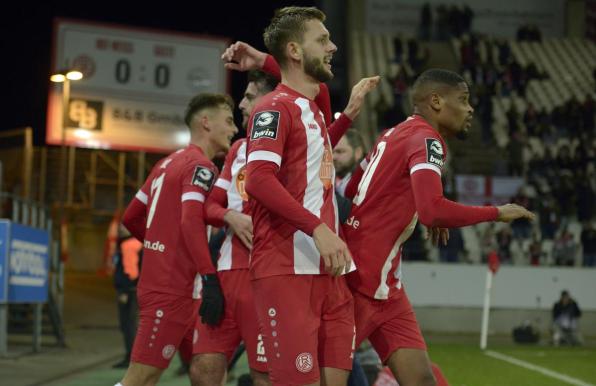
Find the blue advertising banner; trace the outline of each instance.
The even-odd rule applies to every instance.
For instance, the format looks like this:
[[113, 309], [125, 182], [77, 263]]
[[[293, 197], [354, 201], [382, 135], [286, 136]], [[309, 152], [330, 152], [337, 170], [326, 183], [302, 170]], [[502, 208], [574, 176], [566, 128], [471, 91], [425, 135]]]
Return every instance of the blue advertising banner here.
[[9, 303], [19, 303], [46, 302], [48, 297], [49, 257], [49, 233], [46, 231], [25, 226], [13, 223], [11, 224], [10, 245], [10, 257], [8, 287], [8, 299]]
[[0, 220], [0, 303], [4, 303], [7, 301], [8, 289], [7, 290], [8, 282], [8, 276], [9, 270], [8, 268], [9, 256], [8, 252], [10, 236], [10, 221], [6, 220]]

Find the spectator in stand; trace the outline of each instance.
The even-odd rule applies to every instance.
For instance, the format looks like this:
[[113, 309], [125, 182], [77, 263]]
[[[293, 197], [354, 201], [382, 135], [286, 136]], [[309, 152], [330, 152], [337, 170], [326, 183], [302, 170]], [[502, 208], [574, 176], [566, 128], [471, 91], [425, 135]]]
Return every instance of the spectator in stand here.
[[536, 234], [535, 234], [533, 238], [532, 242], [529, 247], [530, 263], [533, 266], [539, 266], [542, 255], [542, 246], [540, 240]]
[[537, 136], [538, 116], [538, 112], [531, 101], [528, 105], [523, 117], [523, 121], [527, 131], [528, 136]]
[[581, 316], [581, 311], [576, 301], [572, 298], [570, 296], [567, 290], [562, 291], [560, 300], [554, 304], [552, 313], [553, 317], [553, 343], [556, 347], [562, 344], [578, 345], [581, 344], [581, 339], [578, 328], [578, 320]]
[[565, 223], [568, 221], [569, 217], [575, 215], [577, 209], [575, 203], [576, 192], [573, 174], [570, 170], [559, 170], [559, 177], [554, 193], [558, 201], [562, 217]]
[[[512, 235], [516, 238], [526, 239], [530, 237], [532, 227], [530, 221], [526, 219], [521, 218], [515, 220], [511, 222]], [[529, 209], [529, 210], [533, 210], [530, 206], [530, 201], [526, 193], [524, 188], [522, 186], [519, 190], [516, 196], [512, 197], [511, 202], [519, 205]]]
[[451, 228], [450, 231], [449, 239], [446, 245], [439, 243], [439, 256], [441, 262], [455, 263], [461, 261], [460, 255], [464, 252], [464, 243], [462, 235], [460, 228]]
[[557, 159], [557, 166], [559, 170], [567, 170], [572, 171], [574, 167], [574, 161], [572, 157], [571, 158], [571, 153], [570, 149], [568, 145], [564, 145], [559, 148]]
[[509, 226], [504, 226], [497, 234], [498, 254], [501, 262], [506, 263], [511, 263], [511, 248], [512, 236], [511, 231]]
[[538, 208], [540, 219], [541, 234], [543, 239], [553, 240], [560, 223], [560, 214], [558, 205], [556, 201], [550, 193], [543, 196], [542, 200], [539, 201], [539, 208]]
[[431, 35], [432, 17], [432, 13], [430, 5], [427, 1], [421, 9], [420, 24], [420, 39], [424, 41], [430, 40]]
[[596, 230], [592, 222], [586, 221], [583, 225], [581, 236], [581, 240], [583, 249], [583, 266], [590, 267], [596, 266]]
[[474, 14], [474, 13], [470, 7], [466, 4], [465, 4], [461, 12], [462, 18], [462, 22], [463, 32], [469, 34], [471, 33], [472, 29], [472, 25]]
[[587, 174], [579, 164], [576, 173], [577, 206], [576, 204], [577, 212], [577, 219], [581, 222], [593, 220], [595, 213], [595, 200], [596, 194], [594, 190], [593, 182], [594, 178]]
[[583, 132], [588, 134], [592, 137], [594, 135], [595, 125], [595, 102], [591, 94], [587, 94], [583, 105], [582, 124], [583, 128]]
[[511, 138], [507, 146], [509, 154], [509, 175], [514, 176], [523, 176], [524, 170], [523, 154], [523, 150], [525, 145], [523, 141], [522, 137], [520, 133], [515, 133]]
[[483, 232], [481, 236], [481, 243], [480, 245], [482, 257], [482, 262], [488, 261], [488, 255], [493, 252], [497, 251], [498, 245], [496, 240], [495, 227], [494, 223], [488, 223]]
[[507, 122], [508, 122], [509, 132], [510, 137], [512, 136], [519, 131], [520, 128], [519, 121], [520, 118], [519, 113], [514, 103], [512, 103], [509, 109], [506, 114]]
[[555, 261], [555, 265], [564, 266], [578, 266], [578, 250], [579, 246], [574, 239], [572, 234], [567, 230], [567, 227], [564, 227], [559, 237], [555, 241], [553, 252], [553, 256]]

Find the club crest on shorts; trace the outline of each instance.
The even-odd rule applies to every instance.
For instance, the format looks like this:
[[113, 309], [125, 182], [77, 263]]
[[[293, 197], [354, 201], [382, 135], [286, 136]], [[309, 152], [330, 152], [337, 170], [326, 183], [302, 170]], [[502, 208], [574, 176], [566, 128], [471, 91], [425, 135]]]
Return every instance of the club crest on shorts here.
[[251, 140], [257, 140], [263, 138], [271, 139], [275, 140], [277, 137], [277, 133], [279, 125], [279, 121], [280, 113], [277, 111], [264, 111], [258, 113], [254, 115], [251, 136]]
[[192, 185], [197, 186], [207, 191], [210, 191], [213, 185], [214, 181], [215, 174], [208, 168], [203, 166], [197, 166], [195, 169], [192, 180]]
[[313, 368], [313, 358], [311, 354], [307, 352], [306, 352], [299, 354], [296, 359], [296, 366], [297, 370], [303, 373], [307, 373], [311, 371]]
[[442, 145], [438, 139], [432, 138], [425, 138], [426, 146], [427, 162], [438, 166], [443, 168], [444, 162], [444, 150]]
[[165, 359], [171, 359], [173, 356], [176, 350], [174, 345], [170, 344], [164, 347], [162, 351], [162, 355], [164, 358]]

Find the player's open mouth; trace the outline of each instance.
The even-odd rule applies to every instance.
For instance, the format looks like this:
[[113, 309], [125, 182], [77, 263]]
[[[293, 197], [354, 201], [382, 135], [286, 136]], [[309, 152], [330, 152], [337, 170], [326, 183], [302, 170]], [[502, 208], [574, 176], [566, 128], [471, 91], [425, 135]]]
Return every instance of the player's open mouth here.
[[324, 63], [328, 68], [329, 70], [331, 67], [331, 62], [332, 56], [327, 56], [329, 57], [325, 57], [323, 61]]

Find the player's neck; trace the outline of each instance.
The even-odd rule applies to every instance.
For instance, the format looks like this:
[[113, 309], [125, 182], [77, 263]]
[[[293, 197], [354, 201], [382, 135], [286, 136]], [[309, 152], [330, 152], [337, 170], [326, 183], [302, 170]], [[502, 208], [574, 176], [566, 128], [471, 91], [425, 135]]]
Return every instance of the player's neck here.
[[433, 119], [431, 115], [415, 108], [413, 113], [411, 114], [414, 116], [418, 116], [425, 120], [428, 124], [444, 138], [445, 138], [446, 134], [446, 133], [441, 130], [438, 123], [436, 119]]
[[191, 136], [191, 139], [190, 144], [194, 145], [200, 148], [203, 152], [206, 157], [211, 160], [215, 155], [216, 152], [214, 148], [210, 144], [207, 138], [192, 138]]
[[304, 71], [296, 69], [281, 70], [282, 76], [282, 81], [281, 83], [305, 96], [310, 99], [314, 100], [319, 92], [319, 83], [311, 77], [307, 75]]

